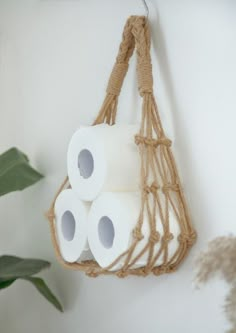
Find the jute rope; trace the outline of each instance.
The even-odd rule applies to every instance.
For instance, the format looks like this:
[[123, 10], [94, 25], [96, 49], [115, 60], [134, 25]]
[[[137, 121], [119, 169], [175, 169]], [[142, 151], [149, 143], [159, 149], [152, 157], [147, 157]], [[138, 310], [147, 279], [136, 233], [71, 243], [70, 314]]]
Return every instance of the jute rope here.
[[[84, 261], [80, 263], [68, 263], [63, 260], [59, 249], [55, 227], [55, 219], [54, 206], [57, 197], [63, 189], [70, 186], [67, 177], [58, 191], [47, 214], [50, 227], [53, 245], [59, 261], [67, 268], [84, 271], [87, 275], [95, 277], [101, 274], [115, 274], [120, 277], [124, 277], [128, 275], [136, 275], [145, 276], [151, 273], [156, 275], [175, 271], [185, 257], [196, 238], [196, 234], [191, 224], [186, 204], [176, 166], [171, 150], [171, 142], [165, 135], [161, 122], [153, 93], [153, 85], [152, 68], [150, 54], [150, 31], [146, 18], [142, 16], [131, 16], [126, 22], [117, 58], [108, 83], [104, 102], [94, 124], [106, 123], [110, 125], [114, 124], [116, 118], [118, 99], [125, 76], [128, 69], [128, 62], [136, 48], [137, 64], [138, 87], [140, 95], [143, 99], [141, 124], [139, 133], [134, 138], [139, 150], [141, 162], [140, 179], [141, 192], [140, 213], [136, 226], [133, 231], [133, 240], [128, 250], [123, 253], [110, 265], [106, 268], [102, 268], [93, 260]], [[180, 228], [178, 239], [178, 248], [171, 257], [168, 252], [168, 246], [173, 238], [170, 227], [169, 214], [171, 209]], [[149, 240], [142, 250], [134, 256], [134, 251], [137, 245], [143, 239], [142, 228], [145, 214], [148, 218], [150, 234]], [[149, 254], [146, 266], [137, 268], [134, 266], [144, 254]], [[125, 258], [122, 268], [117, 271], [110, 271], [121, 259]], [[159, 216], [163, 231], [160, 235], [156, 221]], [[164, 263], [160, 265], [155, 264], [160, 257]], [[155, 245], [159, 242], [160, 246], [158, 252], [155, 251]]]

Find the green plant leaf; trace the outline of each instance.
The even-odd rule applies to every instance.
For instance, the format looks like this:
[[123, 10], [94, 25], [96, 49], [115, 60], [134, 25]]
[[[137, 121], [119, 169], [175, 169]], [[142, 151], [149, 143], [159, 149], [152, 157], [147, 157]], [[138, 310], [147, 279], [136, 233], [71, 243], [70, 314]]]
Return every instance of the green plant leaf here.
[[25, 259], [13, 256], [3, 255], [5, 256], [0, 256], [0, 281], [5, 281], [13, 279], [15, 279], [23, 277], [27, 277], [35, 274], [46, 268], [50, 267], [50, 263], [46, 261], [37, 259]]
[[22, 278], [25, 280], [31, 282], [42, 295], [52, 304], [60, 311], [63, 312], [63, 308], [62, 306], [56, 297], [50, 290], [46, 284], [43, 279], [36, 277], [29, 277], [27, 278]]
[[29, 161], [26, 155], [16, 148], [12, 148], [0, 155], [0, 196], [14, 191], [26, 189], [25, 188], [32, 185], [41, 179], [43, 176], [37, 171], [30, 166]]
[[1, 281], [1, 278], [0, 280], [0, 290], [8, 287], [11, 285], [12, 285], [12, 283], [16, 280], [14, 279]]

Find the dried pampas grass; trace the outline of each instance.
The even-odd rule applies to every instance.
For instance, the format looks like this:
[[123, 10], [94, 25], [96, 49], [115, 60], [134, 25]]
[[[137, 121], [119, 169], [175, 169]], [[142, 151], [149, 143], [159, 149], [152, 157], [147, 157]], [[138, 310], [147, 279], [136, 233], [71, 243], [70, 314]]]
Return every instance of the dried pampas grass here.
[[225, 305], [225, 312], [228, 319], [232, 325], [232, 329], [227, 332], [232, 333], [236, 333], [236, 237], [232, 236], [227, 237], [223, 236], [222, 237], [218, 237], [209, 242], [207, 250], [202, 252], [198, 257], [196, 261], [197, 269], [196, 281], [197, 285], [205, 283], [214, 276], [218, 275], [228, 282], [230, 286], [230, 290], [228, 295], [226, 296]]

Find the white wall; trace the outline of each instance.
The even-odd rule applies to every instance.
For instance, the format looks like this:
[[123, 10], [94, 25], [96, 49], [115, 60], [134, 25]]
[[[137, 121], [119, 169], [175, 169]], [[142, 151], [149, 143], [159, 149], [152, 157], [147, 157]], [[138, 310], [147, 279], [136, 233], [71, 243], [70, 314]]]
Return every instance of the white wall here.
[[[43, 274], [64, 305], [66, 313], [60, 314], [52, 307], [26, 282], [19, 282], [2, 292], [0, 298], [0, 331], [5, 333], [46, 332], [118, 333], [123, 332], [178, 333], [222, 333], [227, 327], [222, 308], [223, 299], [227, 289], [223, 282], [215, 281], [199, 291], [193, 288], [193, 260], [199, 249], [204, 248], [208, 240], [218, 235], [236, 231], [236, 220], [235, 200], [236, 196], [235, 159], [236, 85], [236, 2], [232, 0], [147, 0], [150, 8], [150, 20], [153, 37], [153, 56], [155, 91], [162, 119], [168, 135], [174, 142], [174, 150], [180, 170], [193, 221], [199, 236], [197, 244], [178, 272], [169, 276], [138, 278], [132, 277], [124, 280], [111, 277], [89, 278], [78, 272], [65, 271], [56, 261], [50, 240], [48, 225], [43, 216], [55, 191], [66, 173], [65, 159], [67, 145], [70, 137], [79, 124], [91, 124], [103, 100], [106, 83], [115, 58], [125, 20], [131, 14], [145, 14], [141, 1], [110, 0], [56, 0], [14, 0], [0, 0], [0, 152], [14, 145], [27, 152], [35, 166], [44, 173], [45, 179], [39, 184], [23, 192], [0, 198], [0, 253], [16, 254], [20, 256], [45, 258], [53, 263], [52, 269]], [[132, 122], [137, 119], [140, 102], [138, 98], [134, 62], [133, 60], [121, 97], [118, 120]]]

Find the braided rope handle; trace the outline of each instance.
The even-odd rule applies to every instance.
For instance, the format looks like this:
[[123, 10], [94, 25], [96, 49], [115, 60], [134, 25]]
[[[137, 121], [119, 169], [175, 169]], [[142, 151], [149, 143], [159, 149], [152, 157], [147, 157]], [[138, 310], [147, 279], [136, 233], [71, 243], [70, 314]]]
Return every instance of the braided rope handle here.
[[137, 62], [138, 84], [139, 90], [142, 97], [144, 92], [152, 92], [153, 81], [152, 76], [152, 72], [150, 52], [150, 32], [149, 28], [148, 23], [145, 17], [139, 17], [133, 16], [128, 19], [124, 29], [122, 42], [121, 42], [118, 54], [117, 59], [110, 77], [107, 89], [107, 94], [119, 95], [128, 67], [129, 60], [133, 53], [135, 47], [136, 47], [137, 57]]
[[[54, 220], [55, 220], [54, 206], [57, 197], [63, 189], [69, 187], [68, 176], [59, 189], [47, 214], [51, 232], [52, 242], [59, 261], [67, 268], [84, 271], [87, 275], [95, 277], [100, 274], [115, 274], [120, 277], [124, 277], [130, 274], [144, 276], [150, 273], [157, 275], [175, 271], [185, 257], [196, 239], [196, 232], [192, 226], [173, 155], [170, 148], [171, 142], [164, 133], [153, 93], [153, 82], [150, 52], [150, 32], [147, 20], [144, 16], [130, 16], [125, 25], [119, 50], [106, 90], [107, 94], [94, 124], [106, 123], [111, 125], [115, 123], [119, 95], [128, 69], [129, 60], [136, 48], [137, 60], [138, 87], [140, 95], [143, 99], [142, 116], [140, 131], [135, 137], [135, 142], [138, 146], [141, 160], [140, 181], [141, 192], [140, 213], [136, 226], [133, 232], [133, 241], [129, 248], [116, 259], [112, 264], [105, 268], [101, 268], [97, 262], [91, 260], [73, 263], [66, 263], [61, 255], [57, 239]], [[169, 220], [169, 208], [173, 211], [180, 230], [178, 238], [179, 246], [175, 253], [170, 258], [168, 250], [168, 244], [174, 237], [171, 232]], [[134, 256], [134, 251], [137, 245], [143, 238], [142, 229], [145, 213], [148, 218], [150, 234], [148, 242], [140, 252]], [[143, 267], [135, 267], [135, 263], [143, 256], [146, 251], [148, 255], [147, 264]], [[125, 258], [123, 266], [116, 272], [111, 270], [121, 259]], [[156, 221], [158, 214], [164, 235], [160, 235]], [[157, 261], [162, 256], [164, 264], [156, 265]], [[160, 241], [160, 249], [155, 253], [155, 245]]]
[[150, 51], [150, 31], [148, 22], [145, 16], [131, 16], [127, 21], [123, 30], [122, 39], [119, 49], [115, 64], [111, 73], [106, 90], [107, 94], [99, 113], [94, 123], [95, 124], [106, 122], [109, 124], [114, 124], [117, 110], [118, 97], [121, 91], [124, 79], [128, 70], [129, 61], [136, 47], [137, 61], [137, 65], [138, 87], [140, 95], [143, 97], [145, 93], [153, 93], [153, 84], [152, 69]]

